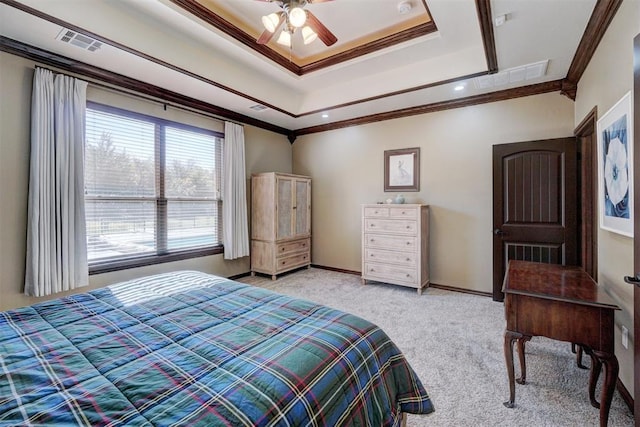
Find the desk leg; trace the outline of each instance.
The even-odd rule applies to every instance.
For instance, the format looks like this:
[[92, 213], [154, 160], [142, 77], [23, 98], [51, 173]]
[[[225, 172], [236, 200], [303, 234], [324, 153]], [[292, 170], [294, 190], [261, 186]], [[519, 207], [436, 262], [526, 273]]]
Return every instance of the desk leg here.
[[587, 347], [584, 347], [584, 351], [590, 356], [591, 360], [591, 366], [589, 382], [589, 397], [591, 405], [596, 408], [600, 408], [600, 404], [595, 398], [595, 390], [600, 374], [602, 368], [602, 364], [598, 357], [594, 354], [593, 350]]
[[610, 407], [619, 371], [619, 366], [617, 358], [614, 354], [599, 352], [601, 351], [594, 351], [595, 356], [604, 366], [605, 374], [605, 378], [601, 393], [600, 412], [600, 427], [607, 427]]
[[505, 359], [509, 383], [510, 393], [509, 401], [503, 403], [508, 408], [513, 408], [515, 399], [515, 380], [513, 356], [513, 349], [514, 341], [519, 339], [523, 337], [523, 335], [519, 333], [507, 330], [506, 329], [504, 336], [504, 349]]
[[520, 378], [515, 380], [520, 384], [526, 384], [526, 370], [525, 349], [525, 345], [527, 341], [531, 340], [532, 336], [524, 335], [517, 339], [517, 345], [519, 358], [520, 362], [521, 376]]
[[588, 369], [588, 367], [582, 364], [583, 346], [579, 344], [573, 343], [572, 344], [572, 352], [577, 355], [576, 356], [576, 362], [578, 367], [582, 369]]

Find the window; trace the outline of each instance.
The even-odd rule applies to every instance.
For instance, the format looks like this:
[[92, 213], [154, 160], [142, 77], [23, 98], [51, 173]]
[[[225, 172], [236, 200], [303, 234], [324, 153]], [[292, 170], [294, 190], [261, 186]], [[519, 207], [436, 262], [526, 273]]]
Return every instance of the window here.
[[88, 103], [86, 117], [85, 176], [85, 198], [88, 256], [91, 272], [111, 270], [221, 252], [221, 224], [222, 134], [198, 128], [93, 103]]

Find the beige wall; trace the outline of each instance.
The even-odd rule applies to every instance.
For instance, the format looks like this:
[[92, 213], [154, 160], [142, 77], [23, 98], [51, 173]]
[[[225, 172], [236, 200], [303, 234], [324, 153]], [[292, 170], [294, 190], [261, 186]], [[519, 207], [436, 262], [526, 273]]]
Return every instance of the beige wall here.
[[[640, 1], [627, 1], [622, 4], [579, 82], [575, 105], [575, 124], [579, 124], [592, 109], [597, 105], [598, 117], [602, 117], [621, 97], [633, 88], [633, 39], [640, 31]], [[628, 390], [633, 394], [633, 287], [623, 282], [623, 276], [633, 274], [633, 239], [606, 230], [598, 229], [598, 281], [614, 298], [623, 309], [616, 314], [616, 354], [620, 363], [620, 378]], [[630, 337], [629, 349], [624, 349], [621, 344], [620, 329], [622, 325], [629, 329]], [[640, 169], [635, 164], [634, 170], [637, 174]]]
[[430, 264], [432, 282], [477, 291], [492, 292], [492, 145], [506, 143], [569, 136], [573, 134], [573, 101], [556, 93], [535, 96], [352, 127], [298, 138], [293, 146], [293, 172], [312, 176], [313, 229], [312, 260], [314, 264], [356, 271], [361, 271], [361, 204], [380, 202], [397, 194], [383, 192], [383, 154], [385, 150], [414, 147], [421, 147], [420, 192], [403, 192], [407, 203], [425, 203], [431, 206]]
[[[26, 246], [27, 198], [29, 171], [29, 126], [31, 86], [34, 62], [0, 52], [0, 91], [2, 98], [0, 105], [0, 207], [0, 290], [0, 310], [31, 304], [45, 299], [25, 297], [22, 293], [24, 277]], [[291, 172], [291, 145], [285, 136], [245, 125], [245, 135], [247, 179], [251, 173], [269, 171]], [[180, 269], [194, 269], [226, 276], [249, 272], [249, 257], [234, 261], [224, 261], [222, 255], [210, 256], [91, 276], [89, 285], [85, 290], [144, 275]], [[166, 112], [161, 104], [152, 103], [116, 93], [90, 87], [88, 91], [88, 99], [122, 107], [172, 120], [180, 120], [195, 125], [217, 130], [223, 130], [221, 121], [169, 107]]]

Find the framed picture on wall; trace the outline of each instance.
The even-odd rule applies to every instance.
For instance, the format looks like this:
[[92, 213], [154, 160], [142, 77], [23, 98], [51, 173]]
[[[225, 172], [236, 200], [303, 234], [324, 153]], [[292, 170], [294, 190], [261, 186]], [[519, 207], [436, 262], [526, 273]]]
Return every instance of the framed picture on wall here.
[[399, 191], [419, 191], [420, 178], [419, 174], [420, 160], [420, 147], [412, 148], [390, 150], [384, 151], [384, 192]]
[[598, 188], [599, 210], [599, 223], [601, 228], [633, 238], [633, 193], [632, 189], [633, 181], [632, 151], [633, 141], [631, 92], [630, 91], [597, 121], [598, 151]]

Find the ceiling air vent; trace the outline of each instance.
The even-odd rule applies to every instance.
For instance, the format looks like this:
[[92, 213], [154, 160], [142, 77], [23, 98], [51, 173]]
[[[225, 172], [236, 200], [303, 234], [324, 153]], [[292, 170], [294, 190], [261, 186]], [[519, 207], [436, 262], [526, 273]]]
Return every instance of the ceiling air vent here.
[[102, 45], [102, 43], [92, 38], [77, 32], [68, 29], [64, 29], [57, 35], [56, 39], [73, 45], [89, 51], [94, 52], [99, 49]]
[[266, 106], [259, 104], [257, 104], [250, 107], [249, 107], [250, 109], [258, 112], [266, 110], [267, 108]]
[[501, 72], [489, 75], [481, 76], [475, 79], [475, 85], [477, 89], [486, 89], [511, 83], [515, 83], [542, 77], [546, 74], [549, 60], [545, 60], [539, 62], [530, 64], [501, 71]]

